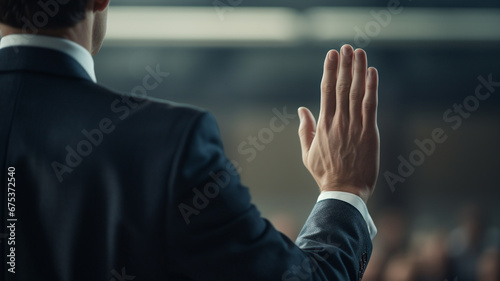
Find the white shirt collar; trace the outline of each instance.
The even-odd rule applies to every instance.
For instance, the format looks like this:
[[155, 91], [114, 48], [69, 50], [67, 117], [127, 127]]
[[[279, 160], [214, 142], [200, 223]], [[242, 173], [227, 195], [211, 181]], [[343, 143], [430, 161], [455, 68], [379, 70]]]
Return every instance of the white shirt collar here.
[[12, 34], [1, 38], [0, 43], [0, 48], [19, 46], [28, 46], [46, 48], [56, 50], [64, 53], [75, 59], [85, 70], [93, 81], [96, 82], [96, 78], [94, 68], [94, 62], [90, 53], [83, 47], [75, 42], [66, 39], [39, 35], [17, 34]]

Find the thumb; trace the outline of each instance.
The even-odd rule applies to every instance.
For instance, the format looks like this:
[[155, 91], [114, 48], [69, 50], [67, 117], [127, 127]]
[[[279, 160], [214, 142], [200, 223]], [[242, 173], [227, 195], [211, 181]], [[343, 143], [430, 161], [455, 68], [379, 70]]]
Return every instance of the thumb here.
[[300, 107], [298, 110], [298, 114], [300, 119], [300, 123], [298, 132], [301, 145], [303, 160], [305, 164], [306, 157], [309, 151], [310, 147], [315, 135], [316, 127], [316, 123], [315, 119], [310, 110], [304, 107]]

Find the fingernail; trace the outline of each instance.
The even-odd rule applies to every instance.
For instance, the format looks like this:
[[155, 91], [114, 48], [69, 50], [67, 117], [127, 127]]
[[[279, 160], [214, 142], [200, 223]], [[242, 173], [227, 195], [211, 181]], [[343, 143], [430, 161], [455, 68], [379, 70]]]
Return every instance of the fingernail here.
[[334, 54], [333, 50], [331, 50], [328, 52], [328, 56], [329, 60], [333, 60], [332, 61], [336, 58], [334, 58]]
[[351, 56], [352, 52], [352, 48], [348, 45], [344, 45], [343, 48], [343, 50], [342, 51], [344, 56]]
[[369, 68], [367, 72], [367, 77], [371, 77], [373, 70], [374, 69]]

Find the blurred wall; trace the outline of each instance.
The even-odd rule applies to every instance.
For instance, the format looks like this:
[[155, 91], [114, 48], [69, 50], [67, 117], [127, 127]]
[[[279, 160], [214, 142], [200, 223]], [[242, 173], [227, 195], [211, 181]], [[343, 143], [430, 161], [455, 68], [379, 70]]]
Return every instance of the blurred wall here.
[[[500, 147], [500, 87], [496, 87], [490, 97], [484, 100], [465, 118], [461, 117], [461, 126], [455, 130], [457, 113], [453, 112], [447, 118], [456, 118], [447, 122], [442, 116], [456, 104], [462, 104], [467, 97], [474, 95], [476, 87], [481, 84], [478, 77], [500, 81], [499, 44], [475, 44], [454, 42], [437, 44], [388, 44], [365, 47], [369, 57], [369, 64], [377, 67], [380, 74], [380, 89], [379, 124], [381, 136], [381, 169], [376, 192], [370, 203], [373, 213], [391, 206], [400, 207], [412, 215], [423, 219], [423, 224], [453, 224], [458, 210], [467, 202], [476, 201], [493, 216], [490, 217], [499, 225], [499, 218], [493, 215], [500, 213]], [[271, 139], [263, 132], [266, 142], [262, 151], [256, 150], [255, 158], [248, 150], [252, 145], [243, 145], [245, 152], [238, 151], [238, 146], [270, 127], [269, 123], [276, 115], [273, 110], [295, 114], [298, 106], [307, 106], [317, 115], [319, 104], [319, 87], [324, 56], [329, 48], [337, 48], [342, 42], [332, 42], [327, 46], [258, 47], [161, 47], [105, 46], [96, 58], [96, 71], [100, 83], [121, 91], [129, 91], [142, 82], [146, 66], [158, 67], [171, 74], [150, 95], [159, 98], [194, 104], [208, 109], [214, 113], [218, 120], [228, 156], [241, 164], [243, 181], [250, 189], [255, 203], [267, 218], [282, 213], [289, 213], [296, 221], [295, 228], [299, 229], [316, 200], [318, 188], [302, 164], [297, 133], [299, 117], [291, 118], [281, 132], [274, 132]], [[396, 182], [394, 192], [384, 175], [387, 171], [398, 174], [399, 155], [408, 160], [411, 152], [419, 148], [414, 141], [432, 138], [432, 131], [440, 127], [447, 136], [446, 141], [436, 147], [404, 182]]]

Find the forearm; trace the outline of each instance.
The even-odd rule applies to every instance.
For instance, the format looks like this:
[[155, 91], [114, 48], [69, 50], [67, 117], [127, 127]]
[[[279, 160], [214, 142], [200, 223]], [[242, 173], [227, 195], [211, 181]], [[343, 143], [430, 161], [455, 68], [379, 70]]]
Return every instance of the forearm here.
[[[372, 250], [372, 246], [369, 232], [364, 219], [359, 211], [353, 206], [348, 203], [335, 199], [328, 199], [320, 201], [316, 204], [297, 239], [296, 243], [309, 257], [308, 261], [304, 261], [301, 272], [288, 272], [289, 277], [301, 275], [300, 278], [304, 278], [306, 273], [310, 274], [306, 280], [359, 280], [365, 269]], [[323, 277], [335, 278], [337, 279], [322, 279]], [[291, 280], [305, 280], [303, 279], [288, 279]]]

